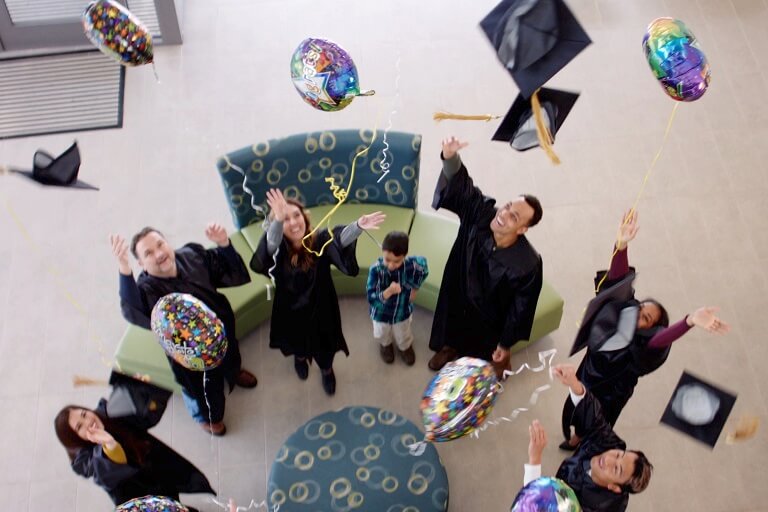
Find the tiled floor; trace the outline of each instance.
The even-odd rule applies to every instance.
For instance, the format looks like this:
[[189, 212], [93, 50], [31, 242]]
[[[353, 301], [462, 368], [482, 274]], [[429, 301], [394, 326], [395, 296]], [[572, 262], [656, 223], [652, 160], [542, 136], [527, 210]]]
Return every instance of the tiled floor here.
[[[424, 134], [419, 208], [427, 211], [438, 170], [439, 139], [452, 133], [471, 143], [462, 156], [479, 184], [502, 200], [524, 191], [538, 194], [545, 204], [544, 220], [529, 236], [544, 257], [546, 277], [567, 300], [561, 329], [514, 358], [514, 363], [536, 362], [536, 351], [556, 347], [563, 361], [589, 293], [592, 271], [607, 264], [617, 219], [635, 198], [647, 168], [660, 145], [673, 105], [652, 77], [640, 48], [646, 23], [661, 15], [684, 19], [700, 39], [713, 67], [712, 87], [700, 101], [679, 106], [667, 144], [639, 205], [642, 229], [631, 249], [631, 262], [640, 269], [639, 293], [661, 299], [675, 318], [702, 305], [718, 305], [734, 330], [722, 339], [693, 331], [676, 345], [666, 366], [642, 381], [616, 428], [630, 445], [643, 449], [657, 468], [649, 490], [630, 499], [630, 511], [768, 511], [764, 501], [768, 380], [761, 369], [768, 356], [762, 325], [767, 308], [768, 254], [768, 105], [763, 96], [768, 87], [768, 2], [759, 0], [581, 0], [568, 2], [595, 42], [551, 82], [553, 86], [583, 92], [555, 144], [563, 164], [553, 168], [539, 150], [520, 154], [490, 140], [495, 123], [432, 122], [434, 110], [504, 114], [517, 92], [476, 25], [495, 0], [341, 1], [323, 5], [305, 0], [187, 0], [183, 14], [184, 46], [157, 48], [158, 84], [149, 68], [128, 69], [124, 128], [115, 130], [0, 141], [0, 163], [25, 167], [38, 147], [61, 151], [77, 136], [84, 159], [81, 177], [102, 187], [99, 193], [42, 188], [14, 177], [0, 177], [0, 308], [2, 312], [0, 386], [0, 494], [4, 511], [109, 511], [110, 501], [97, 486], [72, 474], [52, 429], [53, 414], [67, 402], [94, 405], [105, 388], [73, 389], [72, 375], [107, 376], [98, 349], [110, 356], [124, 328], [117, 301], [117, 271], [106, 240], [110, 231], [129, 235], [147, 223], [162, 228], [173, 242], [202, 241], [206, 221], [231, 222], [213, 163], [221, 153], [267, 138], [320, 129], [384, 126]], [[418, 310], [415, 321], [417, 367], [380, 364], [362, 298], [341, 300], [344, 326], [353, 354], [336, 365], [340, 389], [334, 398], [324, 396], [315, 370], [306, 384], [295, 379], [290, 362], [267, 346], [267, 326], [242, 339], [243, 360], [261, 379], [256, 391], [236, 390], [228, 399], [228, 436], [213, 441], [189, 420], [178, 395], [155, 433], [201, 467], [223, 498], [263, 500], [269, 466], [282, 440], [301, 423], [323, 410], [361, 403], [388, 407], [418, 422], [418, 399], [431, 374], [426, 367], [430, 313]], [[518, 422], [489, 429], [478, 439], [463, 439], [438, 446], [450, 474], [452, 512], [507, 510], [520, 484], [527, 446], [526, 422], [538, 416], [551, 433], [543, 470], [553, 474], [563, 455], [555, 446], [564, 391], [554, 387]], [[657, 423], [683, 368], [739, 393], [733, 415], [757, 414], [765, 424], [755, 439], [734, 447], [721, 441], [713, 452]], [[297, 97], [287, 74], [291, 51], [307, 35], [334, 38], [356, 58], [363, 87], [378, 90], [374, 98], [360, 98], [341, 113], [314, 112]], [[545, 376], [528, 373], [511, 379], [494, 414], [506, 414], [523, 405]], [[212, 512], [217, 506], [195, 496], [188, 503]]]

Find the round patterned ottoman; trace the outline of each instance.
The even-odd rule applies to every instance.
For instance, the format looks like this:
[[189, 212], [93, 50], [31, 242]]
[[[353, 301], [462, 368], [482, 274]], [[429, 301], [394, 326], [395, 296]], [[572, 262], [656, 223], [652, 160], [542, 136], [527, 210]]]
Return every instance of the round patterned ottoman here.
[[268, 493], [272, 507], [279, 505], [280, 512], [302, 511], [325, 512], [373, 511], [380, 512], [443, 512], [447, 511], [449, 492], [446, 471], [433, 445], [429, 444], [422, 455], [414, 456], [409, 453], [409, 445], [422, 439], [423, 435], [412, 422], [390, 411], [366, 406], [353, 406], [319, 415], [306, 423], [290, 436], [279, 450], [270, 472]]

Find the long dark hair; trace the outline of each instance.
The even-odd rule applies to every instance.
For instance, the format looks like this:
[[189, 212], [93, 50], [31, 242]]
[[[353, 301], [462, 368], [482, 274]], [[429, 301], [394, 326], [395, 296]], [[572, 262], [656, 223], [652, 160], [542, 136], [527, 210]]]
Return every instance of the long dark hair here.
[[[149, 441], [141, 438], [134, 433], [131, 429], [112, 421], [98, 411], [90, 410], [100, 418], [106, 431], [111, 434], [122, 447], [129, 462], [139, 465], [143, 463], [149, 449]], [[95, 444], [81, 438], [69, 425], [69, 416], [71, 411], [77, 409], [91, 410], [82, 406], [66, 405], [55, 417], [54, 424], [57, 437], [67, 452], [70, 462], [74, 462], [76, 456], [81, 449], [91, 447]]]
[[[300, 268], [303, 272], [309, 270], [315, 263], [315, 255], [304, 248], [304, 244], [313, 249], [315, 238], [315, 234], [312, 234], [302, 245], [299, 249], [294, 249], [291, 243], [286, 243], [290, 260], [291, 266]], [[312, 231], [311, 224], [309, 217], [309, 213], [301, 202], [295, 199], [289, 198], [285, 198], [286, 202], [291, 205], [298, 207], [305, 223], [305, 231], [303, 236], [307, 236]]]

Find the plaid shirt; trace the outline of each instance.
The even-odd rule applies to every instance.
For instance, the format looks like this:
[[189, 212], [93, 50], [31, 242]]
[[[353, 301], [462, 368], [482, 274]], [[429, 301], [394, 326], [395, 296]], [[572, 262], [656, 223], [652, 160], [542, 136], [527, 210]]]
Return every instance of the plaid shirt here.
[[[401, 322], [409, 318], [413, 310], [413, 306], [410, 300], [411, 290], [419, 289], [428, 275], [428, 268], [426, 258], [419, 256], [407, 256], [401, 266], [391, 273], [384, 264], [381, 256], [370, 269], [367, 284], [367, 295], [370, 306], [370, 317], [375, 321], [392, 324]], [[391, 296], [387, 301], [383, 297], [383, 293], [392, 282], [399, 282], [402, 290], [400, 294]]]

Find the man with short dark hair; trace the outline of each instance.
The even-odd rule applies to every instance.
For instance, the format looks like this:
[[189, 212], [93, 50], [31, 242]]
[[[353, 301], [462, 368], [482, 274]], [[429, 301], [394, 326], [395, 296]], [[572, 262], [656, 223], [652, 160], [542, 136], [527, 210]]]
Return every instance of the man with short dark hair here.
[[536, 225], [542, 217], [541, 203], [532, 195], [522, 195], [498, 208], [494, 199], [485, 196], [474, 184], [457, 152], [466, 145], [453, 136], [442, 141], [443, 168], [436, 189], [432, 207], [449, 209], [459, 216], [460, 228], [446, 264], [435, 311], [429, 348], [437, 352], [429, 362], [430, 369], [437, 371], [450, 361], [462, 356], [472, 356], [492, 361], [499, 378], [510, 365], [510, 348], [516, 343], [529, 339], [542, 282], [542, 259], [524, 235], [528, 229]]
[[[627, 450], [625, 442], [617, 436], [603, 415], [599, 401], [586, 389], [576, 376], [576, 369], [574, 365], [561, 364], [552, 368], [553, 375], [570, 388], [570, 397], [574, 405], [572, 421], [581, 442], [575, 454], [564, 460], [555, 476], [566, 482], [574, 491], [584, 512], [622, 512], [627, 508], [629, 494], [642, 492], [648, 487], [653, 467], [642, 451]], [[525, 466], [525, 484], [541, 476], [541, 453], [546, 443], [546, 435], [537, 421], [530, 427], [529, 464]]]
[[188, 293], [200, 300], [213, 310], [224, 325], [228, 343], [227, 352], [220, 366], [205, 372], [195, 371], [185, 368], [168, 356], [168, 359], [177, 382], [181, 385], [184, 401], [190, 413], [204, 430], [215, 435], [224, 435], [226, 428], [223, 422], [225, 399], [225, 380], [232, 391], [235, 384], [251, 389], [257, 385], [257, 377], [242, 368], [238, 341], [235, 334], [235, 315], [227, 299], [216, 288], [239, 286], [250, 282], [250, 276], [242, 259], [233, 247], [223, 226], [211, 222], [205, 230], [207, 238], [216, 244], [217, 248], [207, 249], [198, 244], [190, 243], [175, 251], [159, 231], [151, 227], [145, 227], [132, 238], [130, 250], [143, 270], [134, 282], [128, 255], [128, 247], [124, 239], [118, 235], [110, 235], [112, 250], [119, 264], [121, 309], [125, 320], [149, 330], [151, 311], [158, 300], [169, 293]]

